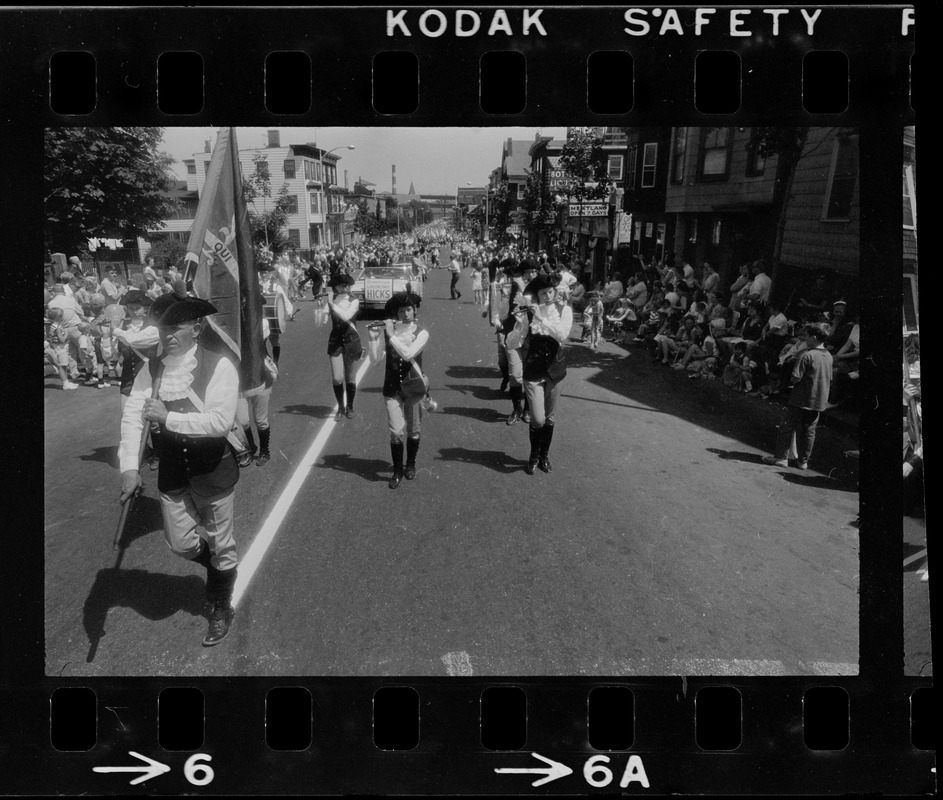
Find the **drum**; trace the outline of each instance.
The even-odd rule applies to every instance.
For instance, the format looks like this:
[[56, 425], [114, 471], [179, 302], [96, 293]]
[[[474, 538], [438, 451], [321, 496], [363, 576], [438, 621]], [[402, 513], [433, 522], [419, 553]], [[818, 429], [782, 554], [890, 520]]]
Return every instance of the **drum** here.
[[288, 320], [287, 308], [284, 297], [281, 293], [276, 292], [268, 294], [263, 294], [264, 301], [263, 310], [263, 317], [269, 320], [269, 324], [271, 332], [280, 333], [285, 332]]

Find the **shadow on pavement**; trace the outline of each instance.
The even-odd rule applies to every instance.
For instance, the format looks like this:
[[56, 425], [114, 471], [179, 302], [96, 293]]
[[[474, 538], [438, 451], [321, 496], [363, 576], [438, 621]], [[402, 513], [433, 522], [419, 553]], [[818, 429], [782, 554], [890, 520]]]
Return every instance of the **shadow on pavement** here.
[[315, 406], [299, 404], [300, 405], [286, 405], [279, 409], [277, 413], [283, 413], [299, 415], [305, 415], [319, 418], [329, 417], [334, 407], [319, 405]]
[[[499, 400], [510, 397], [505, 393], [500, 392], [498, 385], [491, 387], [478, 384], [446, 384], [443, 388], [444, 390], [453, 391], [463, 395], [470, 395], [478, 400], [491, 401]], [[432, 387], [431, 391], [434, 396], [436, 387]]]
[[440, 461], [452, 461], [473, 464], [486, 467], [503, 474], [508, 474], [521, 470], [527, 464], [526, 460], [518, 459], [503, 451], [485, 450], [481, 451], [458, 447], [454, 448], [441, 448], [435, 458]]
[[787, 482], [804, 487], [826, 489], [851, 492], [857, 492], [857, 481], [846, 475], [837, 474], [829, 475], [813, 475], [789, 473], [780, 473]]
[[79, 456], [79, 460], [87, 462], [97, 462], [106, 464], [117, 470], [119, 465], [118, 460], [118, 446], [110, 446], [108, 447], [99, 447], [94, 449], [91, 454]]
[[[642, 346], [605, 344], [595, 351], [571, 341], [566, 350], [568, 368], [597, 370], [586, 377], [586, 381], [630, 400], [626, 408], [634, 407], [653, 413], [672, 415], [766, 453], [773, 452], [777, 427], [783, 418], [785, 407], [782, 401], [768, 401], [734, 392], [717, 380], [689, 380], [685, 371], [670, 369], [652, 362], [648, 349]], [[832, 476], [832, 480], [790, 475], [794, 483], [806, 486], [817, 486], [816, 480], [825, 480], [824, 487], [856, 490], [858, 470], [857, 460], [848, 456], [849, 446], [857, 447], [857, 429], [839, 430], [825, 411], [822, 417], [812, 459], [814, 471]], [[760, 464], [762, 457], [742, 452], [713, 450], [717, 455]], [[563, 393], [571, 388], [564, 380]], [[617, 407], [622, 404], [606, 401]]]
[[372, 482], [383, 482], [388, 481], [391, 463], [383, 460], [360, 458], [345, 454], [325, 455], [319, 466], [355, 475]]
[[446, 369], [445, 374], [450, 378], [465, 379], [469, 380], [494, 378], [497, 377], [500, 381], [500, 373], [495, 367], [491, 366], [483, 367], [475, 366], [453, 365]]
[[[125, 548], [134, 541], [156, 532], [163, 531], [163, 519], [159, 499], [143, 494], [136, 497], [130, 510], [119, 543], [120, 548]], [[117, 501], [114, 505], [114, 526], [116, 526], [120, 515], [120, 507]]]
[[465, 407], [449, 406], [440, 408], [437, 414], [461, 416], [487, 423], [504, 422], [507, 418], [508, 414], [493, 408]]
[[149, 620], [163, 620], [182, 610], [196, 617], [202, 615], [205, 596], [205, 581], [201, 575], [175, 576], [153, 573], [137, 569], [108, 568], [99, 571], [83, 606], [83, 624], [90, 646], [86, 659], [87, 664], [94, 660], [101, 638], [106, 635], [105, 623], [110, 610], [119, 607], [128, 607]]
[[766, 466], [763, 461], [763, 455], [759, 454], [736, 451], [728, 451], [717, 448], [706, 448], [707, 451], [718, 455], [721, 459], [728, 460], [733, 460], [760, 465]]

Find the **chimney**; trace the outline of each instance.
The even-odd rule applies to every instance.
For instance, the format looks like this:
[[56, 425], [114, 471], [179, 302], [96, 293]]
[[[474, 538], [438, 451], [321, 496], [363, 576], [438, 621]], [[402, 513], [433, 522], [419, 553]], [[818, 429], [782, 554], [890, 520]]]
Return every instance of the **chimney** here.
[[392, 193], [395, 197], [396, 193], [396, 169], [395, 164], [392, 167]]
[[211, 153], [211, 140], [207, 138], [204, 142], [204, 152], [207, 153]]
[[268, 147], [280, 147], [280, 138], [278, 130], [267, 130], [268, 140]]

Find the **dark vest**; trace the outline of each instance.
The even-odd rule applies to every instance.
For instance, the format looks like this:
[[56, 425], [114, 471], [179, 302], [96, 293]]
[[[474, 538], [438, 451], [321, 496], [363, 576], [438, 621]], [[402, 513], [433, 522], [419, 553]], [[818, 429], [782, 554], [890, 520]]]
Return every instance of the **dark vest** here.
[[[382, 393], [384, 397], [392, 397], [399, 393], [402, 380], [409, 377], [410, 373], [415, 374], [410, 361], [404, 361], [396, 350], [390, 345], [389, 338], [384, 330], [384, 335], [387, 336], [384, 383]], [[422, 370], [422, 351], [413, 359]], [[417, 322], [416, 329], [417, 334], [423, 329]]]
[[[220, 493], [235, 485], [239, 477], [239, 469], [225, 436], [219, 437], [193, 436], [172, 431], [161, 424], [158, 487], [160, 492], [168, 492], [189, 487], [198, 494], [206, 496]], [[205, 400], [207, 386], [219, 362], [224, 356], [198, 346], [196, 353], [197, 365], [193, 373], [194, 379], [190, 387], [201, 400]], [[197, 412], [196, 408], [189, 398], [163, 402], [168, 411], [187, 413]], [[152, 379], [156, 376], [158, 359], [151, 359], [148, 363]]]

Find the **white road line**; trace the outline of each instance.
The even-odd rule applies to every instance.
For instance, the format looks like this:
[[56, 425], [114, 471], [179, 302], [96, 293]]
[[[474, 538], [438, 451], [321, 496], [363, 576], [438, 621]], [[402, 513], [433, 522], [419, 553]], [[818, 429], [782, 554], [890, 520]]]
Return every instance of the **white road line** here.
[[447, 672], [450, 677], [468, 677], [473, 675], [473, 672], [468, 653], [464, 651], [454, 651], [445, 654], [441, 657], [441, 661], [445, 664]]
[[[332, 415], [323, 425], [297, 467], [253, 541], [248, 551], [240, 560], [237, 577], [232, 599], [233, 606], [237, 606], [264, 557], [289, 509], [320, 455], [328, 439], [336, 424]], [[369, 359], [365, 359], [355, 377], [355, 385], [359, 385], [370, 365]], [[336, 404], [332, 410], [336, 412]]]

